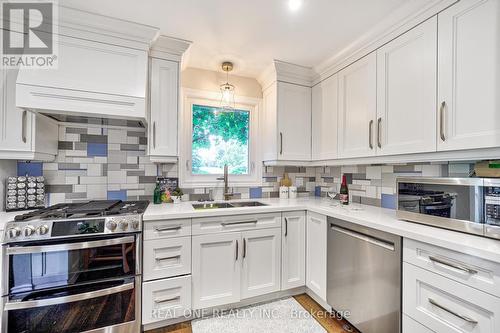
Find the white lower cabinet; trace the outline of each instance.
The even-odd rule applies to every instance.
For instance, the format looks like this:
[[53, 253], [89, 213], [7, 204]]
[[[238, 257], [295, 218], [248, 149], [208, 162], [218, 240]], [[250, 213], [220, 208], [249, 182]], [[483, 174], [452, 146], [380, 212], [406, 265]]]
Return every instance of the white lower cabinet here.
[[305, 267], [306, 263], [305, 258], [306, 231], [305, 212], [288, 212], [283, 213], [282, 222], [282, 273], [281, 290], [286, 290], [306, 285], [305, 284], [305, 275], [306, 277]]
[[240, 301], [241, 279], [241, 233], [238, 232], [234, 233], [224, 233], [193, 236], [192, 241], [192, 250], [193, 254], [192, 259], [193, 293], [193, 308], [199, 309], [236, 302]]
[[436, 332], [442, 333], [469, 332], [493, 333], [500, 332], [500, 298], [465, 285], [405, 262], [403, 266], [403, 312], [418, 322]]
[[280, 290], [281, 237], [279, 228], [265, 229], [242, 232], [242, 253], [241, 258], [243, 265], [241, 280], [241, 298], [244, 299], [275, 292]]
[[180, 277], [144, 282], [142, 286], [142, 324], [150, 324], [156, 322], [175, 318], [188, 315], [191, 308], [191, 276], [182, 276]]
[[404, 314], [402, 316], [402, 333], [435, 333], [429, 329], [411, 318]]
[[143, 275], [145, 280], [149, 280], [180, 275], [189, 274], [191, 270], [191, 237], [180, 237], [180, 238], [149, 240], [144, 242], [144, 270]]
[[327, 217], [323, 215], [311, 212], [307, 212], [306, 235], [306, 286], [325, 302], [326, 302], [327, 274]]

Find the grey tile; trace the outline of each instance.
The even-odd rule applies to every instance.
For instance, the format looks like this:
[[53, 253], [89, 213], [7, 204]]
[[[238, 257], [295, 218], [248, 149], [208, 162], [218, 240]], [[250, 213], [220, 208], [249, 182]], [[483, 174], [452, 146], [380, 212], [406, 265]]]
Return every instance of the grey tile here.
[[80, 163], [59, 163], [58, 165], [58, 169], [61, 170], [82, 170], [80, 167]]
[[355, 180], [366, 180], [366, 175], [364, 172], [363, 174], [359, 173], [353, 173], [352, 175], [352, 179]]
[[294, 166], [285, 166], [285, 168], [284, 172], [291, 173], [297, 173], [301, 172], [300, 169], [300, 167]]
[[139, 151], [140, 149], [139, 144], [120, 144], [120, 147], [121, 151]]
[[148, 200], [146, 201], [152, 201], [152, 195], [140, 195], [139, 197], [138, 195], [138, 200], [144, 201]]
[[332, 177], [321, 177], [324, 182], [327, 183], [332, 183], [334, 182], [334, 178]]
[[120, 167], [122, 169], [139, 169], [139, 165], [137, 164], [121, 164]]
[[107, 164], [102, 164], [102, 174], [103, 176], [107, 176], [108, 174], [108, 164], [106, 163]]
[[66, 127], [66, 133], [79, 134], [87, 134], [88, 131], [87, 128], [82, 128]]
[[108, 139], [106, 135], [99, 135], [85, 134], [81, 134], [80, 136], [80, 140], [81, 142], [96, 143], [108, 143]]
[[269, 193], [269, 197], [272, 198], [277, 198], [279, 197], [279, 193], [278, 191], [274, 191], [272, 192], [267, 192]]
[[75, 142], [74, 145], [74, 150], [87, 150], [87, 143], [85, 142]]
[[61, 150], [73, 150], [73, 142], [69, 141], [58, 141], [58, 149]]
[[263, 177], [263, 181], [266, 182], [277, 182], [277, 177]]
[[72, 193], [73, 187], [72, 185], [50, 185], [50, 184], [45, 187], [47, 193]]
[[127, 136], [132, 137], [143, 137], [145, 136], [145, 132], [143, 131], [127, 131]]
[[119, 171], [122, 169], [120, 168], [121, 164], [113, 163], [109, 164], [107, 164], [107, 170], [110, 171]]
[[142, 145], [147, 145], [147, 137], [139, 137], [139, 144]]
[[381, 205], [381, 199], [375, 198], [361, 197], [361, 203], [365, 205], [368, 205], [380, 207]]
[[394, 173], [400, 173], [415, 172], [415, 166], [413, 165], [395, 165], [394, 168]]
[[145, 171], [137, 170], [139, 171], [127, 171], [127, 176], [145, 176]]
[[87, 193], [66, 193], [65, 197], [67, 198], [65, 199], [83, 199], [87, 197]]
[[210, 199], [210, 198], [208, 193], [205, 193], [201, 194], [189, 194], [189, 200], [192, 201], [205, 201]]
[[139, 176], [139, 183], [155, 183], [157, 177], [155, 176]]
[[127, 159], [127, 153], [124, 151], [108, 151], [108, 163], [115, 163], [122, 164], [126, 163]]

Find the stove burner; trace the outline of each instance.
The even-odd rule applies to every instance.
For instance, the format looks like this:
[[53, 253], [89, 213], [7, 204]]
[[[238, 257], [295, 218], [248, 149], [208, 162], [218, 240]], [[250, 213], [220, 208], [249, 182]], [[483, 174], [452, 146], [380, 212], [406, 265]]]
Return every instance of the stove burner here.
[[18, 221], [27, 221], [35, 219], [47, 220], [52, 219], [65, 219], [91, 217], [105, 216], [127, 214], [142, 214], [150, 203], [147, 201], [131, 201], [111, 200], [97, 200], [81, 203], [62, 203], [28, 213], [16, 216], [13, 220]]

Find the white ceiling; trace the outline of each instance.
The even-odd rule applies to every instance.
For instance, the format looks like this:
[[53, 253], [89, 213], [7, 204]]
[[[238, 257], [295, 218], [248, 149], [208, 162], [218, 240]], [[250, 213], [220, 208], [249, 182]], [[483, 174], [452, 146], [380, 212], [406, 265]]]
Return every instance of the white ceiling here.
[[230, 60], [236, 64], [234, 74], [251, 77], [257, 77], [275, 59], [312, 67], [319, 64], [340, 51], [360, 36], [369, 32], [371, 28], [399, 7], [414, 0], [304, 0], [303, 7], [294, 13], [288, 9], [288, 0], [163, 0], [64, 0], [64, 5], [153, 26], [159, 27], [162, 34], [193, 41], [187, 60], [187, 66], [214, 70], [219, 70], [221, 61]]

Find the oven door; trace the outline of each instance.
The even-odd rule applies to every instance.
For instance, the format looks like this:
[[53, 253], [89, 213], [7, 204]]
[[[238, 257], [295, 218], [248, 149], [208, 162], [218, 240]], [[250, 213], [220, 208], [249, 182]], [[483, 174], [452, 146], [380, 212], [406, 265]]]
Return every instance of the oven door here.
[[2, 332], [13, 333], [69, 333], [82, 332], [105, 333], [133, 333], [140, 332], [140, 293], [141, 285], [140, 276], [91, 284], [84, 286], [72, 286], [33, 292], [20, 300], [14, 301], [6, 301], [4, 308], [3, 327]]
[[135, 275], [141, 272], [138, 263], [138, 236], [132, 234], [102, 238], [93, 237], [85, 241], [68, 240], [53, 242], [20, 244], [16, 246], [9, 246], [5, 248], [8, 274], [4, 274], [4, 278], [7, 285], [4, 291], [10, 300], [23, 299], [27, 294], [37, 291], [53, 288], [87, 284], [113, 278], [122, 278]]
[[[435, 178], [403, 177], [397, 179], [397, 217], [406, 220], [436, 226], [442, 228], [460, 231], [474, 234], [483, 235], [484, 231], [483, 198], [483, 183], [482, 179], [472, 178]], [[407, 196], [420, 197], [420, 204], [419, 211], [416, 211], [413, 206], [408, 206], [406, 202]]]

